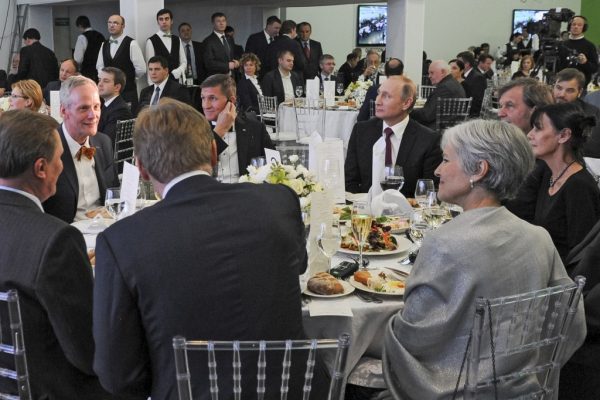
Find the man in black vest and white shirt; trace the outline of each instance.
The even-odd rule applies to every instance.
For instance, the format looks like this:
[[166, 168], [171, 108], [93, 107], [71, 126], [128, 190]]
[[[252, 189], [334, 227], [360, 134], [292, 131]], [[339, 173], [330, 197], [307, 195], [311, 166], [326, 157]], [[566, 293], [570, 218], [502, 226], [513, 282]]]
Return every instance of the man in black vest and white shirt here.
[[108, 40], [104, 42], [100, 49], [96, 66], [99, 72], [105, 67], [114, 67], [119, 69], [125, 73], [126, 77], [126, 82], [125, 86], [121, 91], [121, 95], [125, 101], [131, 104], [130, 110], [137, 110], [138, 106], [138, 97], [136, 83], [136, 78], [143, 76], [146, 72], [146, 64], [141, 49], [137, 42], [130, 37], [123, 34], [124, 33], [125, 21], [123, 17], [119, 15], [111, 15], [108, 20], [108, 28], [110, 35]]
[[74, 51], [73, 58], [79, 65], [81, 74], [97, 82], [98, 80], [98, 75], [96, 67], [99, 50], [105, 40], [104, 36], [99, 32], [92, 29], [88, 16], [79, 16], [76, 20], [76, 26], [81, 32], [77, 39]]
[[[159, 31], [146, 40], [146, 50], [145, 55], [148, 60], [154, 56], [161, 56], [167, 59], [171, 77], [178, 81], [185, 73], [187, 65], [187, 61], [183, 47], [178, 36], [172, 34], [173, 16], [172, 12], [167, 9], [162, 9], [157, 12], [157, 22], [159, 26]], [[151, 77], [148, 77], [148, 84], [152, 85]]]

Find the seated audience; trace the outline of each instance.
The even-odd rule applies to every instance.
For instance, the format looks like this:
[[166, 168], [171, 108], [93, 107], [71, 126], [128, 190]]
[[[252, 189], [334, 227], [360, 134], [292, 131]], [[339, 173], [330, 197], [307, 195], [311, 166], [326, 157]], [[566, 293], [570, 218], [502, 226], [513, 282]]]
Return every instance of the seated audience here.
[[[372, 103], [374, 103], [377, 96], [379, 87], [379, 83], [374, 83], [367, 91], [363, 103], [360, 108], [359, 113], [357, 117], [357, 121], [364, 121], [368, 120], [371, 116], [371, 111]], [[403, 62], [399, 59], [395, 58], [391, 58], [391, 59], [387, 61], [384, 67], [385, 75], [387, 77], [394, 76], [398, 76], [403, 74], [404, 66]]]
[[[449, 129], [443, 134], [442, 143], [444, 160], [436, 170], [440, 183], [438, 196], [440, 200], [462, 206], [464, 212], [425, 237], [411, 274], [406, 283], [403, 309], [391, 318], [385, 333], [383, 367], [386, 382], [394, 399], [452, 399], [473, 324], [475, 299], [479, 297], [492, 298], [517, 294], [571, 282], [547, 232], [516, 217], [499, 205], [501, 201], [515, 194], [521, 182], [533, 165], [534, 159], [526, 138], [517, 128], [503, 122], [477, 120], [467, 122]], [[566, 360], [583, 341], [586, 332], [582, 304], [569, 333], [570, 339], [562, 361]], [[498, 399], [516, 398], [518, 389], [535, 388], [538, 384], [535, 378], [527, 377], [520, 386], [498, 383]], [[509, 363], [503, 358], [496, 358], [495, 367], [498, 375], [524, 368], [530, 359]], [[481, 378], [492, 378], [490, 362], [479, 365]], [[482, 352], [489, 352], [489, 340], [481, 340]], [[494, 398], [494, 392], [478, 393], [478, 398]], [[464, 398], [462, 384], [458, 389], [457, 398]]]
[[168, 60], [161, 56], [154, 56], [148, 60], [148, 76], [152, 84], [141, 91], [140, 95], [139, 110], [146, 106], [158, 104], [159, 98], [170, 97], [188, 104], [192, 103], [187, 89], [176, 81], [169, 78]]
[[[3, 146], [0, 161], [0, 259], [0, 291], [17, 289], [19, 297], [32, 399], [59, 399], [63, 400], [108, 399], [92, 369], [94, 346], [92, 335], [92, 299], [93, 277], [83, 237], [77, 229], [43, 212], [42, 202], [55, 193], [57, 180], [62, 170], [61, 155], [64, 149], [56, 129], [58, 125], [51, 117], [25, 110], [5, 112], [0, 119], [0, 142]], [[2, 378], [0, 391], [17, 394], [15, 383]], [[0, 367], [14, 369], [14, 362], [4, 353]]]
[[[584, 167], [580, 152], [585, 140], [586, 131], [595, 124], [592, 117], [586, 117], [582, 110], [575, 104], [552, 104], [536, 108], [531, 117], [533, 128], [527, 135], [536, 157], [545, 163], [537, 171], [539, 179], [527, 179], [528, 188], [522, 188], [516, 201], [529, 203], [530, 209], [514, 209], [509, 202], [509, 207], [516, 215], [544, 228], [548, 231], [562, 259], [584, 238], [600, 217], [600, 191], [595, 180]], [[536, 196], [533, 198], [518, 198], [521, 196]]]
[[352, 52], [354, 53], [349, 53], [346, 57], [346, 62], [340, 67], [338, 71], [338, 75], [342, 80], [344, 84], [344, 88], [347, 88], [350, 83], [357, 80], [358, 76], [354, 71], [354, 69], [358, 63], [359, 57], [356, 53]]
[[[111, 393], [127, 398], [173, 399], [178, 395], [172, 341], [176, 334], [192, 339], [235, 340], [279, 340], [304, 338], [298, 276], [305, 270], [307, 257], [303, 239], [304, 230], [298, 196], [284, 185], [222, 184], [211, 178], [211, 165], [216, 156], [211, 129], [205, 118], [192, 107], [167, 98], [154, 108], [143, 110], [138, 117], [134, 132], [136, 163], [144, 180], [150, 180], [163, 200], [114, 224], [97, 237], [97, 259], [94, 294], [94, 336], [96, 347], [94, 365], [103, 386]], [[217, 356], [218, 367], [230, 370], [219, 374], [220, 398], [232, 398], [231, 354], [226, 354], [226, 360]], [[256, 362], [247, 361], [243, 354], [242, 393], [256, 393]], [[280, 399], [281, 372], [267, 368], [265, 399]], [[295, 385], [301, 391], [304, 380], [302, 361], [297, 359], [290, 370], [290, 398]], [[195, 399], [210, 400], [208, 380], [191, 379]], [[190, 366], [196, 377], [208, 377], [206, 358], [189, 358]], [[327, 398], [318, 379], [322, 376], [316, 367], [311, 399], [317, 400]], [[269, 236], [248, 234], [260, 226], [269, 226]]]
[[406, 197], [413, 197], [417, 180], [421, 178], [435, 179], [434, 170], [441, 161], [441, 151], [439, 147], [440, 135], [410, 118], [409, 114], [413, 107], [416, 96], [416, 86], [411, 80], [403, 76], [392, 76], [380, 85], [375, 105], [376, 117], [364, 122], [357, 122], [354, 127], [350, 136], [345, 164], [345, 183], [346, 191], [354, 193], [368, 192], [372, 183], [373, 148], [376, 143], [385, 143], [385, 165], [398, 165], [403, 167], [405, 182], [401, 191]]
[[36, 81], [29, 79], [16, 82], [12, 84], [12, 89], [10, 99], [10, 109], [17, 110], [24, 109], [28, 109], [32, 111], [39, 111], [43, 104], [43, 98], [41, 86]]
[[486, 53], [478, 55], [478, 70], [488, 79], [493, 79], [494, 75], [494, 70], [492, 69], [492, 65], [494, 61], [494, 57]]
[[535, 78], [535, 73], [534, 69], [535, 63], [532, 55], [524, 55], [521, 59], [519, 66], [519, 70], [512, 75], [511, 79], [524, 78], [528, 77]]
[[259, 114], [258, 95], [263, 95], [263, 92], [257, 77], [261, 67], [261, 63], [258, 57], [252, 53], [244, 53], [240, 59], [241, 71], [243, 75], [237, 83], [237, 90], [238, 106], [241, 111], [253, 111]]
[[338, 76], [334, 75], [335, 65], [336, 65], [335, 60], [333, 56], [329, 54], [325, 54], [320, 57], [319, 64], [319, 71], [318, 75], [320, 82], [320, 87], [322, 92], [324, 87], [323, 81], [332, 81], [336, 82], [336, 87], [338, 82], [343, 84], [342, 80], [338, 80]]
[[86, 219], [86, 212], [104, 204], [106, 188], [118, 186], [119, 182], [113, 160], [113, 151], [110, 138], [97, 130], [101, 108], [100, 100], [96, 83], [88, 78], [81, 76], [71, 76], [62, 84], [60, 92], [62, 123], [58, 130], [64, 150], [61, 157], [64, 169], [57, 182], [57, 189], [55, 194], [47, 199], [43, 204], [45, 211], [68, 223], [75, 221]]
[[126, 86], [126, 76], [124, 72], [117, 68], [113, 67], [104, 67], [97, 76], [99, 77], [98, 86], [99, 94], [103, 101], [100, 118], [98, 126], [98, 131], [102, 132], [110, 137], [114, 146], [117, 121], [131, 119], [133, 116], [130, 110], [130, 105], [124, 100], [120, 94], [122, 89]]
[[462, 84], [463, 80], [464, 82], [463, 74], [465, 67], [463, 62], [457, 59], [453, 59], [449, 61], [450, 75], [458, 82]]
[[480, 115], [484, 94], [487, 87], [487, 78], [476, 68], [474, 68], [475, 64], [475, 60], [472, 53], [468, 51], [458, 53], [457, 58], [464, 63], [465, 67], [464, 75], [465, 79], [462, 84], [465, 91], [466, 97], [472, 97], [470, 116], [477, 117]]
[[[594, 106], [600, 109], [600, 90], [596, 90], [592, 92], [588, 92], [584, 99], [585, 102]], [[600, 73], [596, 78], [595, 86], [598, 88], [600, 85]]]
[[532, 78], [523, 78], [521, 79], [513, 80], [499, 88], [498, 93], [499, 98], [498, 111], [498, 116], [500, 120], [510, 123], [516, 126], [526, 134], [532, 129], [531, 120], [531, 116], [536, 107], [554, 103], [551, 91], [548, 86]]
[[300, 75], [295, 71], [293, 69], [295, 58], [292, 52], [285, 50], [278, 55], [278, 67], [267, 73], [264, 77], [261, 83], [264, 96], [276, 96], [278, 104], [288, 100], [292, 100], [295, 96], [295, 87], [304, 85]]
[[425, 105], [421, 108], [415, 109], [411, 112], [411, 117], [416, 121], [432, 129], [435, 129], [437, 105], [440, 98], [462, 98], [466, 97], [464, 88], [450, 75], [448, 64], [443, 60], [436, 60], [431, 63], [429, 67], [429, 77], [432, 84], [437, 87], [431, 92], [427, 98]]
[[72, 59], [67, 59], [61, 62], [59, 72], [59, 80], [49, 82], [43, 89], [43, 94], [44, 100], [48, 106], [50, 103], [50, 91], [59, 91], [62, 83], [65, 80], [69, 77], [78, 74], [78, 65], [76, 61]]
[[381, 63], [381, 59], [379, 53], [374, 49], [370, 49], [367, 53], [366, 57], [364, 61], [364, 67], [361, 72], [358, 78], [360, 80], [370, 80], [377, 84], [378, 80], [378, 75], [379, 67]]

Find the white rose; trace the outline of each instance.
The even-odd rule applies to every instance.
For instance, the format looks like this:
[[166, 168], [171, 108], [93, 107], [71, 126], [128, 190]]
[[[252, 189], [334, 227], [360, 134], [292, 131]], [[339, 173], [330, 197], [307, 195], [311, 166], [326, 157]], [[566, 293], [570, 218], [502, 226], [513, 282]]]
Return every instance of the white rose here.
[[288, 159], [291, 163], [295, 163], [299, 160], [299, 156], [294, 154], [294, 155], [289, 156]]

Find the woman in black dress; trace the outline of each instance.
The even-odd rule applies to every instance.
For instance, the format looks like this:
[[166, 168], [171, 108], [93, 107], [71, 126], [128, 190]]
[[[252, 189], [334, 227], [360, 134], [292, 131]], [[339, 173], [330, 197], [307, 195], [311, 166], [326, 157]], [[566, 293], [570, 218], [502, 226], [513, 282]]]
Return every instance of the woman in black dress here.
[[252, 53], [244, 53], [240, 59], [240, 69], [242, 73], [242, 78], [237, 83], [237, 87], [238, 109], [242, 111], [253, 111], [258, 114], [259, 113], [258, 98], [257, 96], [263, 94], [257, 78], [257, 74], [260, 69], [261, 63], [257, 56]]

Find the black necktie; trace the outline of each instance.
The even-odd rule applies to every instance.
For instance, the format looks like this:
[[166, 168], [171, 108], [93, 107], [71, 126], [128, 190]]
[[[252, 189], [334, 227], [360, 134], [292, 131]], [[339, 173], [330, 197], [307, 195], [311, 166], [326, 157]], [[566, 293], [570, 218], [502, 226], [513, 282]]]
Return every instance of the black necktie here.
[[225, 35], [222, 35], [221, 38], [227, 55], [228, 61], [231, 60], [230, 48], [227, 40]]
[[187, 77], [192, 77], [192, 70], [193, 72], [192, 65], [191, 52], [190, 48], [190, 44], [186, 44], [185, 48], [185, 52], [187, 61], [187, 69], [186, 73]]

